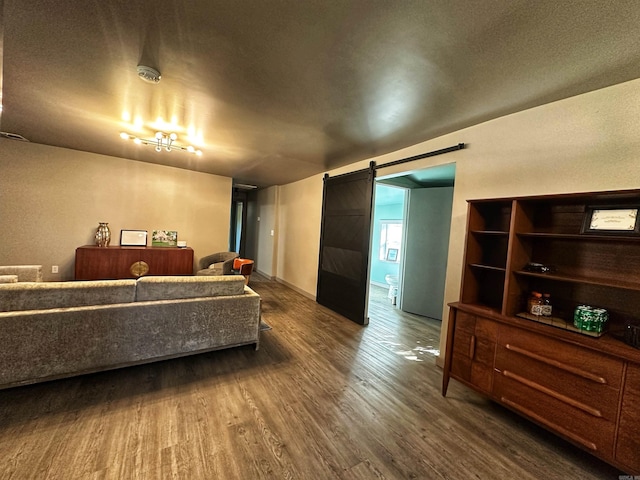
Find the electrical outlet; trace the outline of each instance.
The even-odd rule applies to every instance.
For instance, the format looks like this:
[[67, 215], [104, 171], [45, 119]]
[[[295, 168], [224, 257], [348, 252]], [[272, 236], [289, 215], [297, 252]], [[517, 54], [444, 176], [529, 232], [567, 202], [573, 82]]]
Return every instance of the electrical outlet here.
[[51, 268], [51, 273], [55, 273], [54, 274], [59, 272], [58, 266], [57, 265], [53, 265]]

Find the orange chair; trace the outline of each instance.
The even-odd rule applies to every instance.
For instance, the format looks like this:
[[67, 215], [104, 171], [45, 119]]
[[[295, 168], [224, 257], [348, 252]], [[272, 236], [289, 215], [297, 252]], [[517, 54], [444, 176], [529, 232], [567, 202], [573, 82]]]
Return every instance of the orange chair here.
[[255, 260], [239, 258], [235, 258], [233, 264], [233, 273], [240, 274], [245, 277], [245, 285], [248, 285], [251, 274], [253, 269], [254, 261]]

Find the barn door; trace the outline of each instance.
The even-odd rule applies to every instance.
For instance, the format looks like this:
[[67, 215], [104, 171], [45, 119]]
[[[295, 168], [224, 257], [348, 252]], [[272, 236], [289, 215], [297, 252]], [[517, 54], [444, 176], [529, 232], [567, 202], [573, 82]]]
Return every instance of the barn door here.
[[324, 176], [323, 202], [317, 292], [317, 302], [359, 324], [368, 324], [367, 311], [368, 273], [373, 186], [375, 174], [373, 161], [369, 169], [333, 177]]

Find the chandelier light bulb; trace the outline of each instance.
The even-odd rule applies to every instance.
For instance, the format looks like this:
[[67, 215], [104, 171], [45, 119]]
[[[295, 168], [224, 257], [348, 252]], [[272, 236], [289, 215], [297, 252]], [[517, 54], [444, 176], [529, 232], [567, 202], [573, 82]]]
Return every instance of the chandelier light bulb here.
[[152, 139], [139, 138], [126, 132], [122, 132], [119, 134], [122, 139], [131, 140], [136, 144], [148, 145], [153, 146], [157, 152], [161, 152], [163, 149], [168, 152], [170, 152], [175, 149], [195, 154], [198, 156], [202, 156], [202, 152], [200, 150], [196, 150], [192, 145], [182, 145], [174, 143], [177, 140], [178, 136], [175, 132], [168, 133], [168, 134], [161, 131], [157, 131]]

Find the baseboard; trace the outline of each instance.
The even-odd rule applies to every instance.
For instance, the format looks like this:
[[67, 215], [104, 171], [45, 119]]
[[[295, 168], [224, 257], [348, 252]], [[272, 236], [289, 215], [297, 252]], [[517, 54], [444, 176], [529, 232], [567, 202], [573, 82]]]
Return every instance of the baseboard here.
[[258, 269], [255, 269], [255, 272], [262, 276], [271, 281], [275, 281], [276, 279], [276, 277], [265, 273]]
[[282, 284], [306, 297], [314, 301], [316, 301], [316, 296], [309, 293], [290, 283], [276, 276], [275, 281]]
[[444, 367], [444, 360], [442, 356], [438, 355], [435, 359], [436, 366], [440, 367], [442, 370]]

